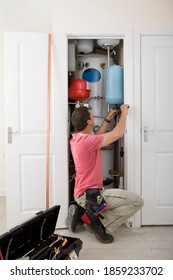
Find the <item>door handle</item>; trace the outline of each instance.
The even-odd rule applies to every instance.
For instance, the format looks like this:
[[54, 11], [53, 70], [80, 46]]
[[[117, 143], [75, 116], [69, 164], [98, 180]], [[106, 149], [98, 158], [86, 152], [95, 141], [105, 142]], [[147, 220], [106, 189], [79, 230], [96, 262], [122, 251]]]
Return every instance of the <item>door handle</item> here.
[[144, 126], [144, 142], [147, 142], [148, 140], [148, 133], [153, 132], [155, 131], [153, 130], [149, 130], [147, 126]]
[[18, 131], [12, 131], [12, 127], [8, 127], [8, 143], [11, 144], [12, 142], [12, 135], [14, 134], [18, 134]]

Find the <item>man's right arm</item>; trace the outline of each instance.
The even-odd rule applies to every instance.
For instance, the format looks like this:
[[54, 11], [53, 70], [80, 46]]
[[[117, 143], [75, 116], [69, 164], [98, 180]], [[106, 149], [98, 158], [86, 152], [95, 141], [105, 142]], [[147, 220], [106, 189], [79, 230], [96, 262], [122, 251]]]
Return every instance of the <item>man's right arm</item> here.
[[124, 134], [124, 132], [126, 124], [126, 117], [128, 109], [128, 105], [124, 104], [122, 105], [121, 106], [121, 115], [118, 123], [113, 130], [104, 134], [104, 137], [101, 148], [102, 147], [106, 146], [112, 143], [121, 138]]

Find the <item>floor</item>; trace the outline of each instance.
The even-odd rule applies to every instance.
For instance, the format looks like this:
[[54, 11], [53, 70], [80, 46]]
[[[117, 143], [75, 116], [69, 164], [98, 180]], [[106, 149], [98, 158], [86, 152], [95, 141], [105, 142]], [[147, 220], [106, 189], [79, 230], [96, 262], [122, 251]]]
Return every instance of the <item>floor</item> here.
[[[102, 244], [97, 241], [92, 233], [87, 232], [85, 229], [81, 229], [78, 233], [73, 233], [66, 229], [62, 229], [56, 230], [56, 233], [63, 235], [79, 238], [83, 241], [83, 247], [79, 255], [79, 260], [173, 260], [173, 226], [147, 226], [139, 228], [128, 228], [122, 225], [115, 233], [114, 238], [114, 242], [110, 244]], [[6, 231], [6, 206], [4, 197], [0, 197], [0, 234]]]

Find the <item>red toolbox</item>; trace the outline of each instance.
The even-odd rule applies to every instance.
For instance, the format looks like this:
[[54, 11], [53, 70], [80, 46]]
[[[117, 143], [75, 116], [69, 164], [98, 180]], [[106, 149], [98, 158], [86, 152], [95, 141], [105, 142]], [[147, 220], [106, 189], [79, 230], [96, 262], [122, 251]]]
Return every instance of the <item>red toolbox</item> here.
[[55, 233], [55, 229], [60, 209], [60, 205], [56, 205], [47, 210], [39, 212], [34, 217], [27, 221], [13, 228], [7, 232], [0, 236], [0, 260], [14, 260], [18, 259], [41, 260], [45, 259], [52, 260], [67, 260], [78, 259], [80, 250], [82, 249], [83, 242], [78, 238], [71, 237], [67, 236], [62, 236]]

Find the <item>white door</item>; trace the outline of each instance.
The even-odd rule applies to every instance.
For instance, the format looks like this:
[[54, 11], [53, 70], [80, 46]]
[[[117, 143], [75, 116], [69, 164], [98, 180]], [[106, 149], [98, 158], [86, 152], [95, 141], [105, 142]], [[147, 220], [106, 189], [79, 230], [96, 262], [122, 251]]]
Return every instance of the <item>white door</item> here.
[[[30, 33], [7, 32], [4, 39], [5, 43], [4, 49], [5, 55], [5, 81], [4, 85], [5, 95], [5, 107], [6, 123], [5, 128], [6, 140], [6, 153], [5, 153], [6, 167], [7, 210], [7, 226], [10, 228], [16, 225], [32, 216], [37, 212], [45, 209], [46, 205], [46, 126], [46, 110], [47, 90], [48, 34]], [[50, 182], [51, 190], [54, 190], [54, 169], [54, 152], [51, 145], [50, 166]], [[51, 143], [53, 140], [53, 127], [51, 127]], [[51, 192], [50, 199], [50, 205], [54, 203]]]
[[141, 79], [142, 101], [142, 176], [142, 195], [144, 199], [144, 206], [142, 210], [142, 225], [168, 225], [173, 224], [173, 35], [171, 36], [142, 36], [141, 41]]

